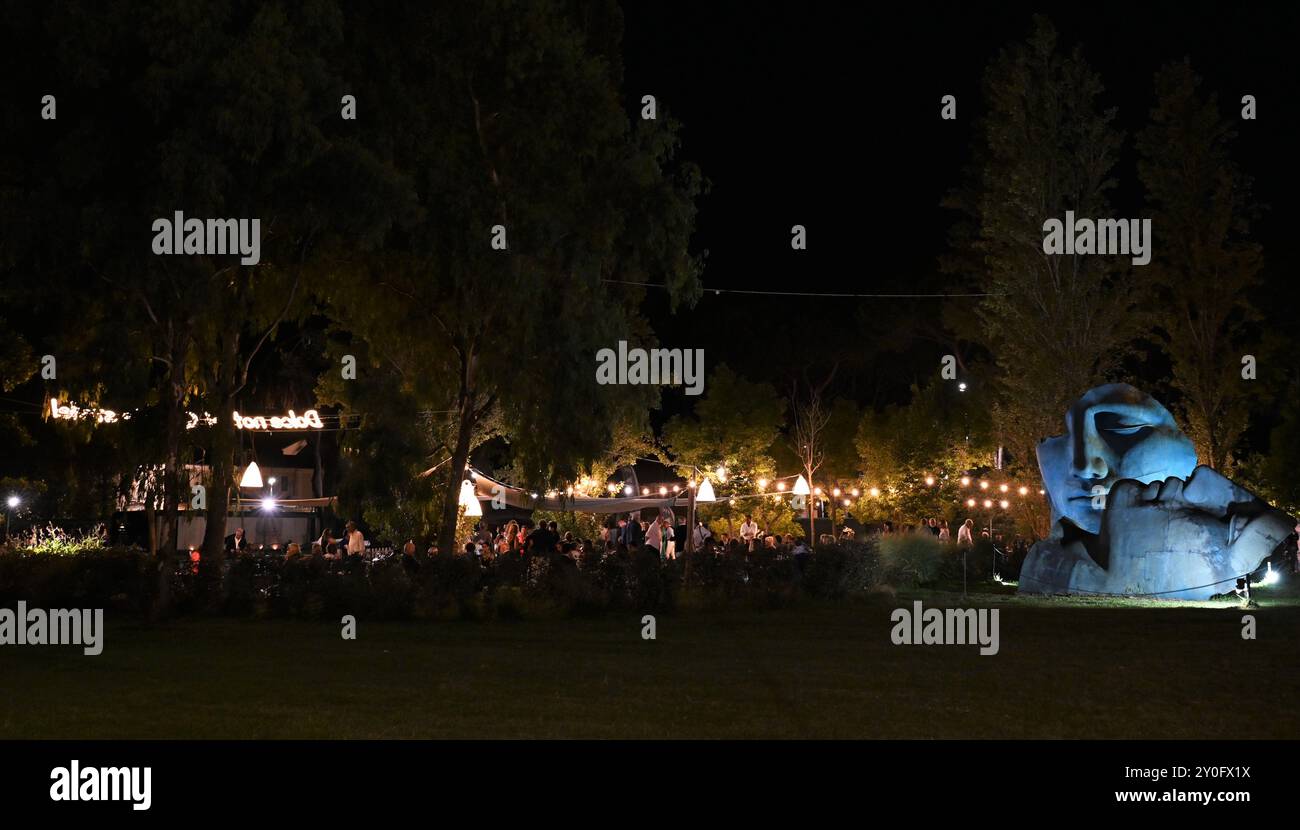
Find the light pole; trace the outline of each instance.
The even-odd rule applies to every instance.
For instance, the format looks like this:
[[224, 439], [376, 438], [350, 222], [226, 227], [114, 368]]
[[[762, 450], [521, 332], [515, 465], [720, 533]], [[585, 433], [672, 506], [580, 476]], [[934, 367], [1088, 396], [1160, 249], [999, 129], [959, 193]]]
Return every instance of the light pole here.
[[5, 521], [5, 542], [8, 543], [10, 539], [10, 518], [11, 512], [17, 508], [21, 503], [20, 497], [12, 495], [7, 498], [6, 504]]

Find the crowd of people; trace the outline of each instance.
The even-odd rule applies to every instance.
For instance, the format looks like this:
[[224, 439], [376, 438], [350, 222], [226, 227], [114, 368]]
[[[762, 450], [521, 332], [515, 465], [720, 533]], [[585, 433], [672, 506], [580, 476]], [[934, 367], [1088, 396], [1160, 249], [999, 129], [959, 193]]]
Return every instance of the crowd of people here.
[[[609, 519], [601, 528], [596, 538], [580, 538], [570, 531], [562, 533], [556, 521], [509, 521], [494, 527], [481, 521], [469, 538], [458, 544], [454, 554], [488, 562], [503, 554], [549, 555], [556, 554], [576, 559], [592, 553], [633, 552], [646, 549], [656, 552], [664, 564], [685, 554], [687, 529], [671, 511], [665, 510], [649, 521], [636, 513]], [[715, 533], [703, 519], [689, 531], [692, 549], [720, 553], [752, 553], [765, 551], [800, 556], [811, 552], [808, 540], [801, 534], [782, 534], [763, 529], [752, 514], [747, 514], [735, 534], [725, 532]], [[271, 554], [282, 553], [286, 562], [304, 558], [345, 565], [358, 565], [376, 556], [356, 522], [347, 521], [341, 535], [327, 527], [306, 553], [300, 543], [292, 541], [271, 546]], [[927, 517], [916, 524], [899, 525], [887, 520], [871, 530], [881, 536], [930, 533], [941, 543], [955, 542], [959, 546], [973, 545], [977, 538], [991, 539], [989, 530], [976, 528], [971, 518], [958, 525], [955, 538], [947, 520]], [[417, 572], [424, 560], [440, 554], [436, 541], [422, 545], [408, 538], [398, 552], [383, 548], [377, 558], [399, 555], [406, 569]], [[226, 538], [226, 552], [237, 555], [254, 551], [267, 552], [265, 548], [251, 546], [242, 527]], [[821, 545], [855, 540], [858, 531], [846, 525], [836, 533], [821, 534], [816, 541]], [[1012, 554], [1028, 547], [1028, 541], [1018, 537], [1010, 546]], [[1004, 544], [1000, 534], [991, 540], [997, 545]]]

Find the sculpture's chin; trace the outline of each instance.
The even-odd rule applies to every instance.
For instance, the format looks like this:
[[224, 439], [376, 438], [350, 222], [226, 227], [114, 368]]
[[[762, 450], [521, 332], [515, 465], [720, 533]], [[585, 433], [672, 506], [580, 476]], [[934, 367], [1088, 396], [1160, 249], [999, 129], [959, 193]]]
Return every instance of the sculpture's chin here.
[[1102, 523], [1102, 511], [1093, 509], [1089, 506], [1081, 510], [1075, 509], [1060, 518], [1060, 524], [1064, 530], [1067, 525], [1072, 529], [1096, 536], [1100, 534]]

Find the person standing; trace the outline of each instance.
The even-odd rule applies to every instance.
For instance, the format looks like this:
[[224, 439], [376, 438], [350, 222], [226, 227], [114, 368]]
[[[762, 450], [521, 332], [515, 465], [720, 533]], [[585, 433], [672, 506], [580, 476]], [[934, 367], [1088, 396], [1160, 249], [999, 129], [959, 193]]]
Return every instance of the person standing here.
[[364, 537], [354, 521], [348, 521], [345, 529], [346, 543], [346, 551], [347, 555], [350, 559], [356, 557], [351, 561], [359, 561], [364, 555], [366, 550]]
[[650, 524], [645, 536], [645, 546], [653, 549], [658, 553], [662, 564], [666, 562], [668, 541], [671, 537], [671, 530], [661, 514]]
[[940, 524], [938, 531], [938, 540], [943, 543], [947, 543], [951, 541], [950, 529], [947, 521], [943, 520]]
[[625, 526], [622, 541], [629, 551], [636, 551], [644, 543], [644, 537], [641, 531], [641, 527], [640, 523], [635, 515], [630, 517]]
[[973, 519], [968, 519], [960, 526], [957, 540], [959, 545], [973, 545]]
[[751, 553], [754, 549], [754, 543], [759, 534], [759, 527], [753, 519], [752, 515], [746, 515], [746, 521], [741, 525], [740, 534], [742, 541], [746, 544], [747, 548]]
[[693, 532], [692, 539], [692, 550], [698, 551], [703, 549], [706, 542], [712, 536], [711, 532], [702, 521], [697, 521], [697, 525]]

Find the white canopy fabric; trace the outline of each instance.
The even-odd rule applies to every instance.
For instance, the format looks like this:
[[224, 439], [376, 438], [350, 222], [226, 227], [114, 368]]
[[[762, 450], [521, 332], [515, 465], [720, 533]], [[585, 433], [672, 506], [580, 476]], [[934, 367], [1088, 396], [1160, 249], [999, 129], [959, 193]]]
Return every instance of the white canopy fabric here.
[[579, 512], [595, 514], [609, 514], [634, 512], [650, 508], [660, 509], [686, 506], [688, 498], [685, 492], [663, 497], [635, 497], [599, 498], [559, 495], [552, 497], [541, 496], [533, 498], [532, 493], [494, 480], [475, 470], [475, 494], [482, 501], [503, 500], [506, 505], [513, 507], [561, 512]]

